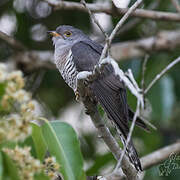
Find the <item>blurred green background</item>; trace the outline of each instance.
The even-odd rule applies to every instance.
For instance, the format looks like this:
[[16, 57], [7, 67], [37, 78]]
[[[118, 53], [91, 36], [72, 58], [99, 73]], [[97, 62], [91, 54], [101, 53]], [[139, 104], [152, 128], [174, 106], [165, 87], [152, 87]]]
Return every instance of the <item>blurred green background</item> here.
[[[59, 73], [56, 69], [40, 68], [28, 71], [20, 62], [13, 63], [13, 57], [17, 52], [4, 41], [0, 39], [0, 61], [8, 63], [10, 67], [22, 69], [26, 78], [26, 86], [27, 90], [32, 92], [34, 100], [36, 99], [39, 109], [37, 113], [43, 114], [46, 118], [69, 122], [75, 129], [79, 136], [81, 142], [81, 146], [85, 161], [85, 168], [88, 175], [101, 174], [110, 172], [114, 166], [115, 162], [112, 155], [97, 134], [89, 118], [85, 115], [83, 106], [75, 102], [75, 98], [73, 92], [64, 82]], [[42, 51], [53, 50], [52, 42], [46, 34], [46, 30], [54, 30], [58, 25], [69, 24], [81, 29], [93, 38], [99, 40], [102, 35], [92, 23], [87, 13], [75, 10], [59, 10], [55, 11], [45, 2], [38, 0], [0, 0], [0, 30], [14, 37], [30, 50], [40, 50]], [[141, 156], [145, 155], [159, 148], [175, 142], [180, 136], [180, 125], [179, 121], [180, 117], [180, 64], [177, 64], [174, 68], [169, 71], [161, 80], [157, 82], [149, 92], [147, 96], [148, 100], [148, 119], [157, 127], [157, 131], [152, 130], [150, 134], [136, 128], [133, 135], [136, 146]], [[180, 24], [176, 22], [155, 21], [146, 19], [148, 20], [142, 20], [132, 29], [118, 36], [114, 41], [119, 42], [143, 38], [154, 35], [163, 30], [174, 30], [179, 29]], [[155, 53], [151, 52], [148, 62], [145, 77], [145, 85], [147, 86], [152, 79], [168, 64], [180, 55], [180, 47], [171, 51]], [[143, 58], [133, 58], [119, 63], [119, 66], [125, 71], [129, 68], [131, 68], [137, 81], [140, 82], [141, 78]], [[172, 180], [176, 180], [180, 179], [180, 169], [174, 170], [167, 176], [160, 176], [159, 171], [159, 165], [146, 171], [145, 178], [143, 178], [148, 180], [153, 179], [159, 180], [163, 179]], [[104, 15], [101, 19], [107, 32], [110, 32], [120, 17], [116, 18]], [[162, 0], [158, 5], [157, 10], [175, 12], [175, 9], [170, 0]], [[136, 100], [128, 91], [128, 102], [133, 109], [135, 108]], [[154, 1], [150, 0], [144, 0], [144, 9]], [[115, 135], [114, 129], [110, 126]]]

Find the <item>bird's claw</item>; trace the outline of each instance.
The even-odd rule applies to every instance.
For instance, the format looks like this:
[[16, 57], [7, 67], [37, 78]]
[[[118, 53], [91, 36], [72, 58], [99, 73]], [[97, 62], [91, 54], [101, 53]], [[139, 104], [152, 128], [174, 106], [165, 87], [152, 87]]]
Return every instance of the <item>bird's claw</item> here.
[[75, 93], [76, 101], [79, 102], [80, 100], [80, 95], [78, 91], [76, 89]]

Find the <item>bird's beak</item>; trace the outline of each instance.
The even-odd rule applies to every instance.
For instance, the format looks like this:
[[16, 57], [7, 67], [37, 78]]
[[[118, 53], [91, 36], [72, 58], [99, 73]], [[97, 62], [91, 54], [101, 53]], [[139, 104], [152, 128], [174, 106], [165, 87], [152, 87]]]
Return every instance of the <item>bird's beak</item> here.
[[53, 37], [62, 36], [60, 34], [55, 31], [47, 31], [48, 34]]

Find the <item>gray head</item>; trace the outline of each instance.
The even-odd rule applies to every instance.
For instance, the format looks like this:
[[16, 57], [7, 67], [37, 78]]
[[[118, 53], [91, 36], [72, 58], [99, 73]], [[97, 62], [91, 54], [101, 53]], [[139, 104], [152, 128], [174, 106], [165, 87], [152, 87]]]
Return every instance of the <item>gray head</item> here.
[[56, 46], [69, 46], [67, 45], [71, 46], [78, 42], [82, 40], [89, 39], [88, 36], [87, 36], [80, 30], [71, 26], [67, 25], [63, 25], [59, 26], [55, 31], [48, 31], [49, 34], [52, 35], [53, 44]]

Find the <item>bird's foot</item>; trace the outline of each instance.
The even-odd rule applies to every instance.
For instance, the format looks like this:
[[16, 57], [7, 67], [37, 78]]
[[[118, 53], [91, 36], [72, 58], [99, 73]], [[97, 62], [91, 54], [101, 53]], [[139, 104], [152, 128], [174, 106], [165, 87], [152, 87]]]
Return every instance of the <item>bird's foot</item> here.
[[75, 90], [75, 95], [77, 103], [78, 102], [80, 102], [80, 95], [78, 91], [79, 90]]

